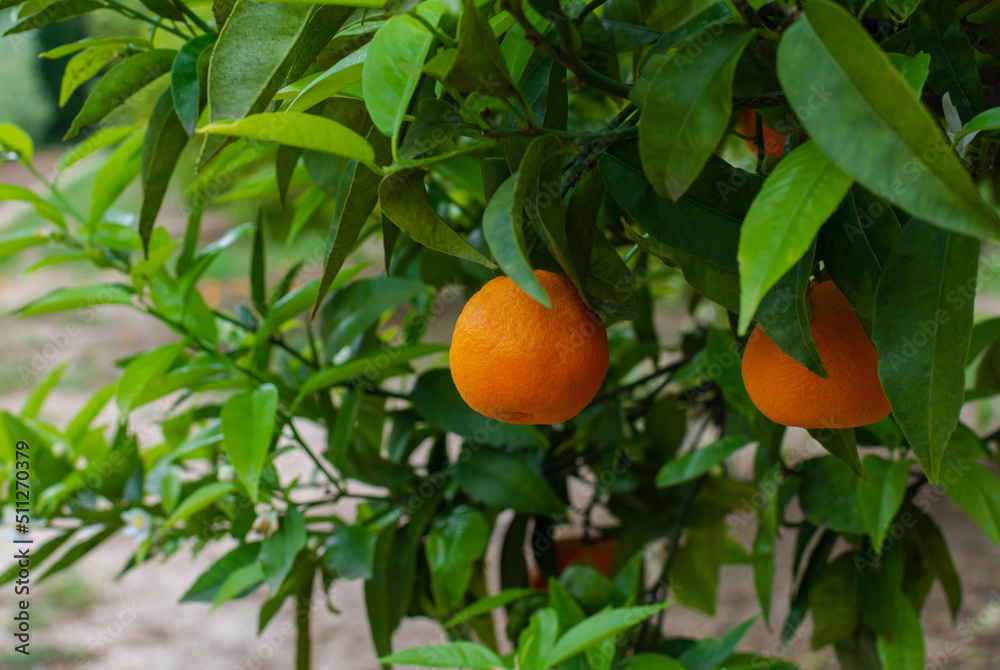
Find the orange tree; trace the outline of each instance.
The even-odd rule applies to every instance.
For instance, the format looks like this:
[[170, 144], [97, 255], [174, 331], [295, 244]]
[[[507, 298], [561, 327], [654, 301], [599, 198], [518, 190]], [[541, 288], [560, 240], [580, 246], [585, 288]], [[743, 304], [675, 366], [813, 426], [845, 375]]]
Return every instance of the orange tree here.
[[[168, 325], [177, 341], [121, 360], [122, 375], [65, 422], [46, 422], [38, 412], [60, 373], [44, 361], [8, 361], [32, 389], [22, 409], [0, 414], [1, 500], [15, 506], [20, 481], [30, 481], [30, 517], [51, 527], [32, 559], [42, 581], [126, 528], [138, 541], [125, 569], [219, 541], [231, 548], [181, 598], [217, 604], [266, 589], [261, 629], [288, 598], [296, 603], [297, 668], [310, 667], [309, 628], [337, 580], [363, 580], [375, 660], [430, 667], [565, 669], [794, 667], [782, 660], [734, 651], [753, 619], [715, 639], [681, 640], [660, 626], [664, 604], [715, 613], [720, 565], [748, 562], [764, 619], [790, 641], [811, 611], [811, 646], [833, 645], [843, 668], [923, 668], [925, 657], [919, 614], [932, 583], [941, 582], [953, 615], [960, 611], [961, 584], [931, 509], [946, 491], [993, 543], [1000, 544], [996, 437], [959, 422], [963, 405], [1000, 393], [1000, 319], [973, 321], [977, 285], [995, 271], [996, 216], [1000, 22], [996, 1], [902, 0], [731, 0], [435, 0], [295, 2], [144, 0], [2, 0], [17, 18], [5, 38], [98, 9], [121, 13], [149, 31], [141, 36], [98, 35], [46, 53], [67, 60], [64, 94], [100, 75], [66, 136], [76, 142], [55, 169], [60, 173], [95, 151], [104, 157], [90, 200], [66, 197], [57, 181], [34, 167], [32, 141], [14, 125], [0, 125], [3, 154], [37, 176], [39, 189], [1, 185], [0, 198], [26, 201], [39, 215], [32, 225], [2, 234], [0, 256], [42, 251], [41, 265], [86, 261], [115, 279], [62, 287], [18, 309], [16, 317], [129, 309]], [[557, 405], [573, 358], [551, 353], [556, 332], [518, 319], [552, 297], [533, 270], [553, 272], [607, 327], [609, 366], [595, 398], [580, 380], [583, 411], [557, 425], [517, 425], [483, 417], [464, 403], [447, 368], [447, 347], [429, 340], [428, 327], [461, 286], [468, 297], [502, 273], [513, 310], [483, 316], [481, 332], [525, 351], [473, 376], [479, 392], [525, 394], [493, 409], [523, 417]], [[240, 243], [249, 246], [249, 297], [230, 311], [210, 307], [202, 293], [205, 270]], [[319, 216], [330, 222], [327, 244], [278, 275], [266, 271], [272, 229], [290, 218], [292, 233]], [[583, 562], [562, 570], [553, 533], [574, 519], [614, 551], [613, 561], [582, 551]], [[206, 245], [200, 234], [202, 212], [239, 198], [255, 200], [258, 217]], [[783, 622], [773, 616], [777, 536], [795, 536], [791, 599]], [[390, 636], [408, 616], [428, 616], [443, 624], [441, 645], [393, 650]], [[173, 173], [189, 223], [176, 237], [157, 223]], [[805, 427], [829, 455], [795, 449], [770, 417]], [[281, 473], [285, 455], [308, 458], [314, 476], [290, 480]], [[129, 183], [138, 182], [142, 206], [126, 212], [114, 204]], [[141, 431], [133, 413], [153, 402], [160, 430]], [[723, 467], [728, 456], [750, 449], [749, 468]], [[604, 508], [616, 522], [594, 531], [594, 508]], [[489, 541], [503, 545], [498, 565], [483, 562]], [[355, 501], [349, 518], [330, 511], [340, 501]], [[490, 613], [504, 607], [507, 626], [497, 631]], [[585, 503], [568, 496], [573, 481], [582, 482]], [[499, 592], [487, 589], [488, 570], [499, 570]], [[481, 342], [461, 354], [475, 368]], [[384, 258], [384, 272], [364, 269], [373, 257]], [[96, 420], [111, 403], [118, 421]]]

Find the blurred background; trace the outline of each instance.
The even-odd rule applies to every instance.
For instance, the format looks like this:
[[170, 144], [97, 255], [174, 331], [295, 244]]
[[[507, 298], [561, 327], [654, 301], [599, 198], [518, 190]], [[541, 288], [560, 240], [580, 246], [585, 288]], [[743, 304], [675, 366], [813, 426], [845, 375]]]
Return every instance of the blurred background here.
[[[231, 547], [213, 546], [194, 557], [184, 549], [165, 561], [155, 561], [114, 580], [132, 553], [133, 539], [118, 536], [58, 576], [32, 588], [32, 656], [24, 657], [0, 648], [0, 667], [41, 669], [170, 670], [197, 664], [204, 668], [266, 670], [292, 667], [294, 655], [293, 612], [285, 610], [257, 637], [257, 612], [266, 596], [262, 591], [212, 611], [208, 605], [176, 603], [196, 577]], [[95, 390], [121, 376], [115, 361], [176, 338], [162, 326], [127, 309], [105, 308], [95, 320], [71, 329], [67, 314], [20, 319], [9, 316], [15, 308], [59, 286], [117, 280], [111, 270], [98, 277], [89, 263], [44, 267], [52, 251], [39, 247], [0, 262], [0, 328], [3, 346], [0, 369], [0, 410], [19, 410], [30, 388], [59, 365], [67, 366], [41, 418], [61, 425], [81, 407]], [[329, 196], [297, 219], [271, 196], [260, 198], [273, 175], [273, 161], [242, 162], [239, 156], [223, 157], [209, 173], [195, 176], [189, 148], [158, 221], [174, 238], [183, 235], [189, 183], [217, 184], [200, 232], [205, 245], [236, 225], [251, 220], [258, 204], [264, 204], [272, 241], [268, 261], [270, 280], [277, 283], [294, 263], [305, 260], [301, 282], [319, 275], [334, 200]], [[106, 11], [0, 40], [0, 122], [16, 123], [32, 135], [37, 147], [35, 165], [47, 179], [55, 176], [60, 158], [72, 147], [59, 141], [85, 99], [88, 85], [81, 86], [61, 108], [58, 104], [66, 60], [38, 58], [46, 50], [95, 34], [148, 36], [134, 32], [142, 25]], [[940, 585], [936, 583], [924, 612], [929, 668], [1000, 669], [1000, 552], [948, 498], [942, 497], [931, 511], [944, 531], [963, 582], [964, 602], [957, 621], [952, 622]], [[315, 667], [342, 670], [376, 670], [359, 581], [335, 586], [329, 601], [342, 613], [318, 612], [313, 619]], [[665, 622], [669, 635], [714, 636], [758, 612], [750, 565], [734, 563], [723, 568], [718, 613], [714, 619], [678, 606], [669, 609]], [[236, 243], [213, 264], [200, 286], [208, 305], [229, 310], [249, 299], [250, 237]], [[812, 626], [807, 623], [786, 649], [778, 632], [757, 621], [739, 650], [788, 658], [805, 670], [837, 667], [831, 649], [812, 653], [807, 640]], [[652, 279], [658, 297], [657, 327], [663, 342], [675, 345], [685, 324], [683, 283], [676, 272], [662, 267]], [[86, 211], [110, 150], [105, 148], [60, 173], [60, 187], [72, 205]], [[982, 279], [976, 319], [1000, 314], [1000, 250], [984, 245]], [[785, 536], [780, 547], [773, 620], [778, 628], [787, 611], [792, 537]], [[441, 630], [429, 620], [407, 620], [396, 637], [396, 648], [444, 642]], [[39, 225], [39, 218], [28, 205], [0, 201], [0, 234]], [[142, 199], [134, 183], [118, 198], [106, 217], [129, 229]], [[1000, 423], [998, 408], [984, 401], [967, 405], [964, 420], [984, 435]], [[0, 162], [0, 183], [18, 184], [43, 193], [45, 188], [17, 161]], [[431, 327], [432, 340], [447, 342], [464, 298], [459, 294]], [[370, 237], [355, 260], [371, 261], [364, 274], [383, 273], [380, 245]], [[291, 458], [281, 463], [282, 478], [307, 472], [310, 462]], [[735, 528], [734, 538], [748, 548], [754, 536], [753, 523]], [[294, 178], [290, 198], [304, 200], [308, 175]], [[478, 165], [471, 164], [451, 175], [455, 180], [478, 179]], [[789, 439], [796, 448], [811, 449], [806, 432], [792, 430]], [[330, 196], [335, 195], [338, 175], [336, 162], [326, 165]], [[138, 119], [156, 96], [140, 95], [132, 112]], [[6, 587], [0, 603], [0, 618], [5, 620], [10, 607]], [[12, 25], [11, 10], [0, 10], [0, 28]], [[319, 431], [301, 427], [307, 440], [325, 440]], [[732, 466], [750, 471], [750, 464], [737, 461]], [[157, 44], [173, 46], [165, 34]]]

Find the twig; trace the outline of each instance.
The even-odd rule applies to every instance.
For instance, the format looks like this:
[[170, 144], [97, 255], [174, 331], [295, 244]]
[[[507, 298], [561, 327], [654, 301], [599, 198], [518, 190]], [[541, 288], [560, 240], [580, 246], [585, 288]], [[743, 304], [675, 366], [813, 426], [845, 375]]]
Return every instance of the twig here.
[[574, 23], [578, 26], [581, 25], [584, 19], [591, 13], [599, 7], [609, 0], [591, 0], [576, 18]]

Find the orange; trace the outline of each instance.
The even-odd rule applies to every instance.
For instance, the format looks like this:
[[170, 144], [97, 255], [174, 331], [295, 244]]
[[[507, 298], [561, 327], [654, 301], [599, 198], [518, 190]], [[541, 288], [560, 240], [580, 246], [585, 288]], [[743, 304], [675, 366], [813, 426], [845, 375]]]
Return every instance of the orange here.
[[600, 317], [588, 308], [570, 281], [554, 273], [536, 269], [535, 273], [553, 305], [550, 310], [532, 298], [507, 277], [498, 277], [489, 282], [468, 301], [457, 321], [451, 345], [450, 360], [452, 376], [461, 396], [470, 407], [481, 414], [504, 422], [524, 424], [554, 424], [570, 420], [587, 406], [602, 385], [609, 361], [607, 333]]
[[[582, 565], [592, 567], [605, 576], [611, 577], [614, 557], [619, 545], [619, 540], [610, 538], [563, 538], [555, 541], [555, 547], [557, 565], [556, 576], [560, 576], [572, 565]], [[531, 587], [544, 591], [548, 591], [548, 584], [537, 565], [533, 563], [529, 567], [529, 583]]]
[[878, 377], [878, 360], [876, 352], [848, 301], [832, 282], [813, 283], [808, 290], [813, 309], [810, 327], [817, 351], [829, 376], [824, 380], [780, 350], [757, 324], [747, 343], [742, 360], [742, 374], [746, 389], [755, 406], [769, 419], [781, 424], [806, 428], [844, 428], [861, 426], [881, 420], [889, 414], [891, 409]]
[[[765, 156], [770, 157], [782, 157], [786, 137], [766, 125], [762, 125], [762, 131], [764, 144]], [[740, 134], [749, 137], [755, 137], [756, 131], [756, 120], [753, 110], [744, 110], [741, 114], [738, 125]], [[755, 141], [745, 140], [745, 144], [753, 154], [757, 155], [757, 146]]]

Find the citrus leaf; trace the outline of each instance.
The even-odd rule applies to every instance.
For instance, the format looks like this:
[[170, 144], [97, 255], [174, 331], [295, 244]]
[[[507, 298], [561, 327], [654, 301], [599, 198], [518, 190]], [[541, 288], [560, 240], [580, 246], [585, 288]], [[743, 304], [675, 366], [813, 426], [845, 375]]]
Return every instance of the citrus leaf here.
[[172, 50], [154, 49], [135, 54], [123, 60], [112, 68], [101, 80], [97, 87], [90, 94], [81, 110], [74, 119], [63, 140], [74, 138], [83, 126], [98, 122], [136, 93], [163, 75], [170, 71], [176, 52]]
[[365, 138], [338, 122], [319, 116], [296, 112], [254, 114], [240, 120], [225, 122], [214, 122], [201, 127], [196, 131], [200, 134], [214, 134], [249, 138], [317, 151], [356, 160], [374, 171], [381, 171], [374, 161], [374, 150]]
[[911, 220], [904, 228], [890, 254], [876, 293], [872, 338], [879, 356], [879, 376], [895, 417], [930, 481], [937, 483], [942, 455], [961, 412], [965, 383], [964, 370], [973, 324], [973, 307], [979, 249], [979, 240], [940, 229], [918, 220]]
[[960, 454], [945, 451], [941, 465], [941, 482], [949, 496], [957, 503], [982, 530], [985, 535], [1000, 548], [1000, 479], [988, 469], [972, 459]]
[[946, 0], [924, 0], [910, 18], [909, 23], [910, 36], [915, 50], [927, 53], [930, 57], [928, 81], [932, 89], [941, 97], [948, 93], [963, 122], [967, 122], [983, 109], [983, 93], [976, 62], [975, 51], [968, 37], [964, 34], [952, 4]]
[[523, 215], [523, 200], [518, 208], [518, 193], [523, 192], [524, 186], [519, 188], [520, 172], [515, 172], [497, 189], [483, 213], [483, 233], [493, 255], [504, 272], [527, 294], [547, 308], [551, 308], [551, 302], [545, 290], [535, 275], [529, 260], [524, 238], [525, 219]]
[[786, 30], [778, 50], [778, 74], [785, 91], [794, 108], [810, 110], [810, 114], [801, 113], [803, 124], [817, 146], [851, 178], [912, 214], [947, 229], [976, 236], [1000, 237], [1000, 221], [990, 207], [985, 204], [933, 119], [897, 70], [851, 14], [828, 0], [811, 0], [802, 19]]
[[865, 476], [858, 451], [856, 435], [853, 428], [835, 429], [822, 428], [820, 429], [809, 429], [810, 436], [818, 442], [823, 448], [849, 468], [858, 478], [864, 480]]
[[171, 68], [171, 94], [176, 113], [189, 137], [194, 136], [199, 114], [207, 99], [207, 70], [209, 58], [202, 56], [207, 53], [211, 57], [211, 47], [216, 43], [217, 35], [208, 34], [196, 37], [184, 44], [177, 53]]
[[278, 396], [277, 388], [271, 384], [264, 384], [257, 389], [233, 395], [222, 407], [221, 415], [224, 449], [230, 462], [245, 485], [251, 500], [257, 503], [261, 473], [272, 442], [276, 420]]
[[881, 554], [883, 541], [890, 525], [903, 502], [909, 473], [910, 461], [890, 461], [874, 455], [869, 455], [864, 458], [863, 465], [868, 478], [866, 482], [858, 481], [858, 498], [866, 528], [876, 553]]
[[540, 667], [545, 670], [559, 664], [601, 641], [629, 628], [639, 623], [669, 606], [669, 602], [654, 605], [606, 610], [586, 619], [569, 630], [559, 639], [543, 660]]
[[849, 189], [852, 181], [812, 141], [796, 148], [778, 164], [751, 205], [740, 233], [739, 260], [741, 287], [739, 334], [745, 334], [760, 302], [766, 293], [808, 250], [820, 228], [835, 210]]
[[76, 54], [67, 62], [61, 84], [59, 99], [59, 106], [63, 107], [78, 88], [99, 72], [110, 62], [126, 51], [127, 45], [119, 42], [90, 47]]
[[723, 26], [695, 60], [678, 51], [652, 57], [643, 72], [644, 82], [637, 83], [633, 99], [643, 112], [639, 128], [639, 145], [643, 168], [654, 188], [659, 194], [676, 201], [683, 195], [699, 175], [725, 133], [731, 115], [733, 78], [737, 61], [752, 36], [739, 26]]
[[740, 435], [735, 435], [722, 438], [710, 444], [695, 449], [678, 458], [668, 461], [658, 473], [656, 479], [656, 485], [661, 488], [672, 486], [695, 479], [708, 471], [748, 443], [748, 439]]
[[138, 224], [140, 236], [145, 250], [148, 255], [150, 238], [172, 174], [188, 140], [188, 135], [174, 108], [174, 104], [170, 89], [161, 94], [151, 113], [143, 145], [141, 171], [143, 197]]
[[493, 651], [476, 643], [464, 641], [458, 641], [445, 645], [418, 647], [409, 649], [380, 658], [379, 661], [384, 664], [400, 664], [439, 668], [454, 668], [458, 667], [476, 670], [492, 670], [505, 667], [504, 663]]
[[25, 32], [41, 28], [45, 26], [64, 21], [77, 16], [99, 9], [106, 8], [105, 4], [96, 0], [62, 0], [47, 5], [45, 8], [18, 21], [15, 25], [2, 34], [5, 36]]
[[17, 314], [24, 316], [31, 316], [73, 309], [91, 307], [98, 305], [115, 304], [132, 306], [132, 293], [122, 284], [97, 284], [57, 289], [17, 310]]

